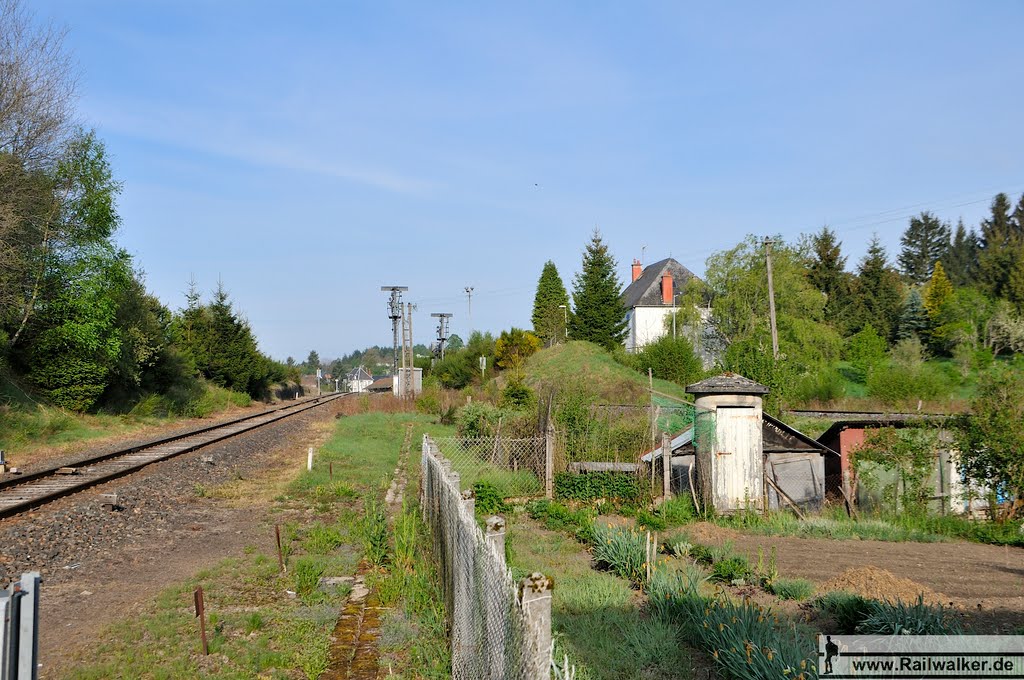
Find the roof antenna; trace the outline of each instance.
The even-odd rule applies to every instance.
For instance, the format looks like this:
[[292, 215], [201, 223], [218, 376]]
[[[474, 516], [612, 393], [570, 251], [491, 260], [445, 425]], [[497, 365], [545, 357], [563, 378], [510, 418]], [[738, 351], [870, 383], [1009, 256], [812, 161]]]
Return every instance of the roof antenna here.
[[642, 244], [641, 252], [642, 250], [641, 262], [642, 266], [645, 266], [645, 253], [647, 246], [646, 244]]

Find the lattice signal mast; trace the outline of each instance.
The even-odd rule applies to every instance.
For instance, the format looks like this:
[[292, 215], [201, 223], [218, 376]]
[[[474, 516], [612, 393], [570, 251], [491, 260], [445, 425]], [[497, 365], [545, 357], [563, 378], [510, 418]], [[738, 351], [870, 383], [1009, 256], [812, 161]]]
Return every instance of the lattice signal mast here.
[[439, 355], [439, 360], [444, 361], [445, 345], [449, 336], [448, 320], [454, 315], [450, 313], [432, 313], [430, 317], [438, 318], [437, 339]]
[[399, 323], [403, 315], [402, 296], [402, 292], [408, 291], [408, 287], [404, 286], [381, 286], [381, 292], [390, 292], [390, 296], [388, 304], [389, 311], [388, 316], [391, 319], [393, 328], [393, 369], [392, 374], [397, 380], [399, 363]]

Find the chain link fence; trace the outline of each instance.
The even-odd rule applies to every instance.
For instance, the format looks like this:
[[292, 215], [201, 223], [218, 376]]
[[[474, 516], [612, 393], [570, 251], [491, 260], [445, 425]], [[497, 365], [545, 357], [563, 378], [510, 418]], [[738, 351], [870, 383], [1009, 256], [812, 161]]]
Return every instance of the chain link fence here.
[[[424, 436], [422, 448], [422, 469], [421, 506], [425, 523], [431, 530], [435, 558], [439, 563], [445, 599], [451, 622], [452, 678], [456, 680], [538, 680], [553, 677], [573, 678], [574, 672], [567, 664], [560, 668], [552, 659], [551, 608], [552, 582], [541, 574], [534, 574], [517, 584], [505, 563], [504, 540], [504, 521], [496, 516], [489, 519], [486, 533], [478, 525], [474, 515], [472, 491], [461, 491], [463, 481], [454, 461], [441, 456], [439, 442]], [[485, 449], [472, 449], [478, 458]]]
[[440, 437], [433, 440], [441, 456], [450, 462], [454, 471], [459, 473], [462, 488], [468, 489], [478, 482], [491, 484], [503, 498], [520, 498], [544, 495], [546, 474], [546, 448], [549, 438], [543, 437], [517, 439], [497, 437], [463, 438], [459, 437]]

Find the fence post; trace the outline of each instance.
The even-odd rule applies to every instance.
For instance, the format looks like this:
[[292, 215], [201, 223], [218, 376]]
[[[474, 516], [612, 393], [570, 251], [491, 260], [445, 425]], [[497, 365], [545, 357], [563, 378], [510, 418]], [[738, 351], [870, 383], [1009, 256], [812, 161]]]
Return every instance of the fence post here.
[[18, 643], [18, 671], [17, 680], [36, 680], [38, 670], [38, 618], [41, 576], [39, 572], [27, 572], [22, 574], [20, 582], [20, 589], [23, 594], [20, 603]]
[[555, 430], [552, 422], [549, 420], [545, 435], [545, 497], [549, 499], [553, 499], [554, 452], [555, 436]]
[[[475, 677], [477, 654], [473, 644], [474, 638], [473, 619], [474, 615], [475, 569], [475, 551], [472, 541], [472, 536], [466, 531], [462, 521], [457, 515], [455, 520], [454, 553], [453, 557], [454, 577], [453, 618], [452, 624], [453, 634], [452, 654], [453, 662], [453, 677]], [[470, 518], [474, 517], [475, 509], [475, 494], [471, 488], [461, 492], [459, 497]], [[458, 493], [460, 475], [452, 472], [454, 491]]]
[[662, 457], [663, 479], [663, 501], [668, 501], [671, 497], [671, 457], [672, 451], [671, 440], [668, 434], [663, 433], [662, 442]]
[[[506, 607], [497, 604], [492, 597], [485, 597], [484, 602], [480, 603], [483, 609], [484, 641], [482, 652], [484, 668], [489, 669], [491, 679], [508, 677], [506, 639], [506, 624], [509, 613]], [[494, 552], [497, 558], [497, 564], [492, 563], [492, 568], [486, 570], [485, 582], [479, 585], [483, 591], [499, 587], [497, 583], [490, 580], [494, 578], [494, 565], [500, 573], [507, 569], [505, 559], [505, 539], [506, 523], [504, 518], [494, 514], [486, 519], [485, 542]]]
[[9, 627], [10, 625], [10, 611], [11, 597], [7, 590], [0, 590], [0, 679], [8, 678], [7, 665], [10, 655], [9, 645], [10, 639]]
[[506, 523], [504, 518], [500, 516], [494, 515], [486, 518], [486, 526], [485, 537], [488, 544], [493, 547], [500, 560], [502, 566], [505, 567], [505, 531]]
[[[520, 581], [520, 599], [527, 621], [527, 634], [532, 640], [532, 649], [536, 656], [528, 661], [529, 678], [537, 680], [542, 678], [546, 680], [550, 677], [550, 663], [552, 647], [551, 618], [553, 581], [542, 574], [535, 572]], [[528, 639], [526, 649], [531, 650], [530, 640]]]

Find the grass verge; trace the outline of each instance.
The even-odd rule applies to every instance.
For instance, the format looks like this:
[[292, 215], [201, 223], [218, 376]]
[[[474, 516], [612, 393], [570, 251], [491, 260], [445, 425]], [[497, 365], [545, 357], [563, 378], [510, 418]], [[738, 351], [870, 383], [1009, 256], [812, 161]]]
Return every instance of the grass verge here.
[[509, 526], [510, 565], [517, 576], [536, 570], [554, 578], [552, 622], [556, 643], [556, 659], [564, 652], [576, 666], [578, 679], [645, 678], [693, 678], [690, 655], [680, 640], [675, 626], [650, 617], [644, 609], [644, 599], [623, 579], [592, 569], [590, 559], [575, 540], [562, 534], [547, 531], [520, 515]]
[[[406, 462], [411, 494], [417, 487], [420, 439], [424, 431], [437, 429], [428, 417], [411, 414], [368, 413], [338, 419], [329, 440], [320, 448], [312, 471], [296, 471], [289, 477], [271, 469], [265, 479], [240, 480], [210, 490], [209, 497], [231, 503], [240, 498], [258, 499], [253, 506], [257, 517], [265, 506], [280, 524], [287, 571], [279, 574], [277, 559], [250, 550], [163, 592], [135, 618], [114, 624], [102, 633], [96, 649], [80, 660], [70, 678], [273, 678], [318, 677], [329, 665], [331, 633], [350, 586], [322, 584], [321, 577], [353, 576], [368, 546], [377, 552], [367, 580], [383, 605], [391, 607], [384, 617], [380, 642], [383, 663], [402, 677], [444, 677], [449, 667], [443, 602], [428, 551], [429, 542], [414, 504], [406, 508], [390, 527], [380, 511], [384, 491], [397, 465], [407, 424], [413, 427], [411, 452]], [[200, 654], [197, 623], [192, 610], [192, 592], [198, 584], [205, 588], [210, 656]], [[277, 494], [271, 498], [261, 487], [268, 484]]]

